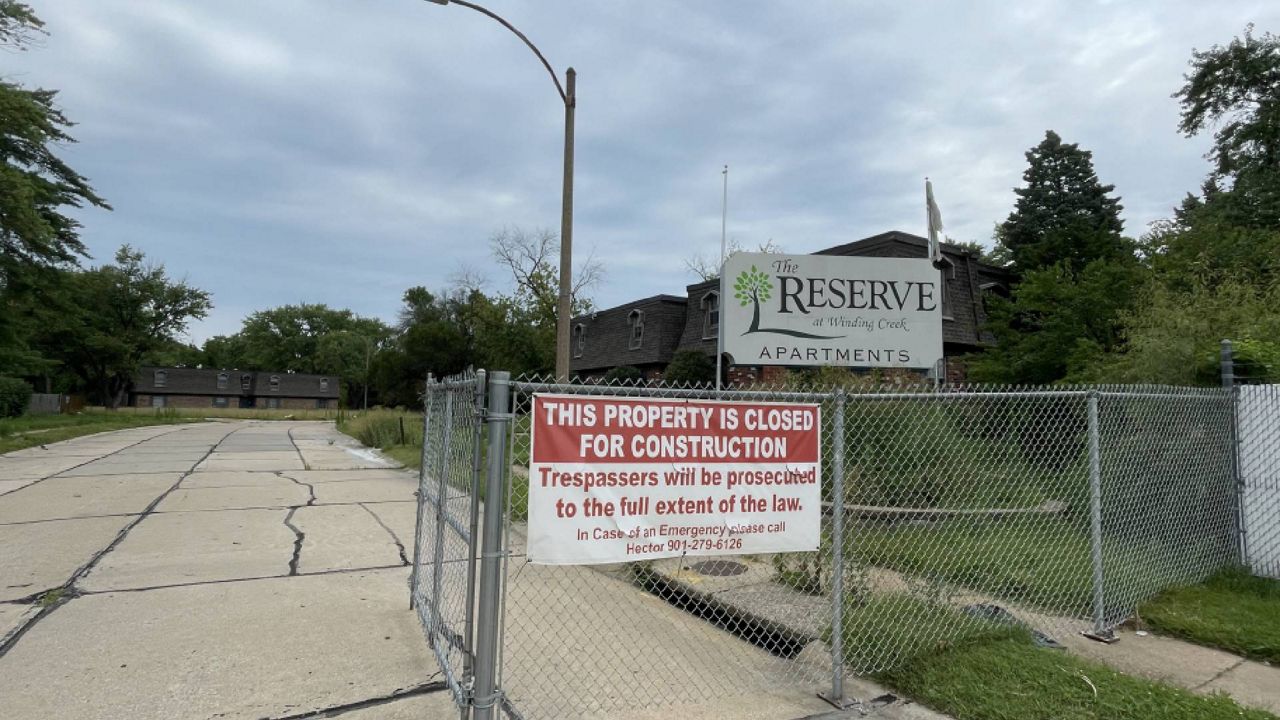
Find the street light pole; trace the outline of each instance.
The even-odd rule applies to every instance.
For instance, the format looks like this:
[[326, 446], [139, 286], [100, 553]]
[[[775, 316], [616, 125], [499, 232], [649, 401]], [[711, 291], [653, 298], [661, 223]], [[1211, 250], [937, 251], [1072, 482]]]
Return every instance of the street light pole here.
[[455, 4], [471, 9], [487, 16], [501, 24], [522, 40], [538, 58], [550, 75], [565, 106], [565, 132], [559, 280], [556, 345], [556, 376], [558, 381], [565, 382], [569, 380], [570, 348], [570, 327], [572, 306], [572, 221], [574, 145], [574, 114], [576, 106], [576, 72], [571, 66], [566, 72], [566, 81], [563, 87], [555, 72], [537, 47], [521, 32], [499, 15], [477, 4], [463, 0], [427, 0], [440, 5]]
[[569, 382], [570, 352], [570, 323], [572, 315], [571, 299], [572, 283], [572, 220], [573, 198], [574, 132], [576, 97], [576, 72], [571, 66], [566, 72], [564, 159], [562, 201], [558, 315], [556, 353], [556, 374], [558, 382]]

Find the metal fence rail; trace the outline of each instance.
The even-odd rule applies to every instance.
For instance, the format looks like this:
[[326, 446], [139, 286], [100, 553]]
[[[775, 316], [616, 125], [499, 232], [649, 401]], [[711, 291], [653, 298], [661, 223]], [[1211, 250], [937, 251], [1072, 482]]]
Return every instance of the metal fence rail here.
[[[1251, 559], [1256, 568], [1280, 563], [1280, 528], [1274, 520], [1280, 494], [1280, 392], [1235, 395], [1238, 390], [1127, 386], [1029, 388], [869, 386], [850, 375], [839, 382], [800, 379], [785, 387], [723, 391], [650, 385], [559, 384], [536, 377], [509, 382], [494, 372], [487, 409], [479, 401], [484, 380], [473, 377], [427, 387], [427, 427], [413, 581], [415, 603], [460, 704], [487, 718], [497, 708], [518, 717], [592, 717], [647, 706], [678, 715], [685, 706], [787, 684], [819, 689], [839, 703], [846, 675], [886, 670], [950, 643], [975, 636], [1022, 633], [1046, 643], [1071, 632], [1106, 638], [1145, 600], [1169, 585], [1195, 582], [1224, 567]], [[822, 406], [821, 544], [815, 553], [682, 557], [602, 566], [549, 566], [526, 562], [530, 408], [537, 392], [645, 397], [817, 402]], [[483, 510], [501, 526], [477, 528], [482, 499], [506, 501]], [[477, 582], [477, 535], [500, 532], [485, 548]], [[476, 622], [474, 611], [494, 614], [495, 623]], [[479, 416], [487, 410], [487, 438]]]

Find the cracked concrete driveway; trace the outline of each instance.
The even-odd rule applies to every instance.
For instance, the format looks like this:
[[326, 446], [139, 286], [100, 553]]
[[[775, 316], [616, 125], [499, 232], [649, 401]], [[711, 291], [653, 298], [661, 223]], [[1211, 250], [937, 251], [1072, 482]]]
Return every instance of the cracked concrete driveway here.
[[406, 528], [403, 518], [412, 516], [415, 475], [380, 463], [326, 423], [248, 421], [141, 428], [92, 436], [0, 456], [0, 715], [9, 720], [61, 717], [116, 718], [287, 718], [340, 709], [362, 718], [457, 717], [447, 692], [436, 692], [436, 663], [407, 604]]

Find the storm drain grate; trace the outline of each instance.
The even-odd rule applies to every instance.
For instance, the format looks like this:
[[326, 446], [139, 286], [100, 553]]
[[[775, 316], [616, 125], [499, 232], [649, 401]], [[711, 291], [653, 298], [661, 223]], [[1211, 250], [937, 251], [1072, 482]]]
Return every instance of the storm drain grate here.
[[740, 575], [747, 571], [747, 566], [742, 563], [725, 560], [711, 560], [697, 563], [688, 568], [704, 576], [715, 576], [719, 577]]

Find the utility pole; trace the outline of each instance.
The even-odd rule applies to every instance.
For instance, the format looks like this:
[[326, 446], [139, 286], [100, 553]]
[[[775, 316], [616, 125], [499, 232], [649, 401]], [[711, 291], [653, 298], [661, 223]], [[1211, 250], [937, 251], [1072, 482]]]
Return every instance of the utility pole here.
[[570, 329], [572, 306], [572, 215], [573, 193], [574, 137], [574, 116], [576, 105], [576, 72], [571, 66], [566, 72], [566, 81], [563, 87], [556, 73], [537, 47], [521, 32], [505, 19], [484, 7], [466, 0], [428, 0], [439, 5], [453, 4], [465, 7], [485, 15], [501, 24], [523, 41], [537, 57], [549, 73], [565, 106], [565, 128], [560, 250], [560, 258], [556, 345], [556, 375], [559, 382], [569, 381], [570, 349]]

